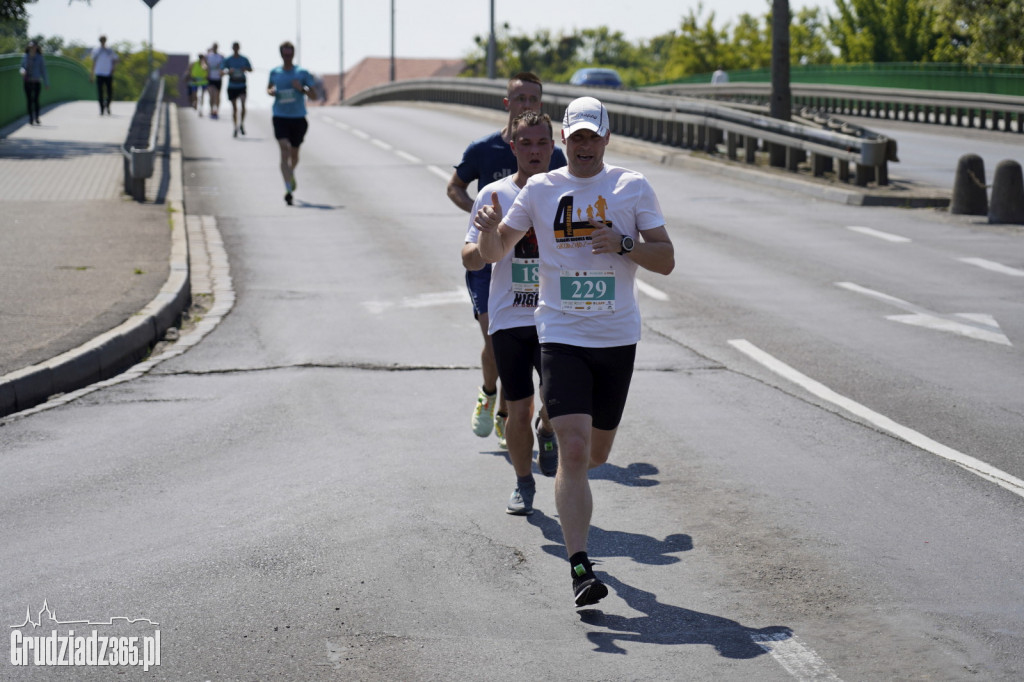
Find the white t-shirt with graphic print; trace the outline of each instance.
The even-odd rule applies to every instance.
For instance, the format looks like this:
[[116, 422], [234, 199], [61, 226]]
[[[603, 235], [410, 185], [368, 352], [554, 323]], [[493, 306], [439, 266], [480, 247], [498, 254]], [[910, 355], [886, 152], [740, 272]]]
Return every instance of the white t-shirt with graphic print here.
[[641, 325], [635, 274], [638, 266], [629, 257], [615, 253], [596, 255], [592, 253], [590, 218], [602, 220], [617, 232], [639, 240], [639, 232], [664, 226], [665, 222], [659, 203], [651, 185], [643, 175], [634, 171], [606, 164], [601, 172], [590, 178], [575, 177], [565, 168], [531, 177], [503, 218], [507, 227], [520, 231], [534, 227], [538, 243], [540, 291], [535, 318], [540, 342], [600, 348], [630, 345], [640, 341]]
[[[539, 263], [536, 239], [532, 231], [521, 239], [503, 259], [493, 265], [490, 283], [488, 306], [489, 324], [488, 333], [493, 334], [498, 330], [535, 326], [534, 312], [536, 308], [539, 289], [538, 268]], [[478, 192], [470, 216], [468, 231], [465, 239], [466, 243], [478, 243], [479, 233], [472, 221], [480, 208], [492, 201], [492, 193], [497, 193], [502, 207], [507, 211], [513, 204], [521, 188], [517, 185], [514, 174], [486, 185]]]

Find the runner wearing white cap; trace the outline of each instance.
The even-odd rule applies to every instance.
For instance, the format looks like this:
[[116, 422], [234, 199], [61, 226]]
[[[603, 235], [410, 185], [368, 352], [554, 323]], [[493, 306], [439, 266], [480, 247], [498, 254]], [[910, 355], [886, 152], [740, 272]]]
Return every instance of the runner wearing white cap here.
[[555, 483], [555, 499], [571, 568], [576, 606], [594, 604], [608, 594], [607, 586], [596, 577], [586, 552], [593, 502], [587, 471], [606, 462], [624, 409], [641, 329], [635, 274], [638, 266], [667, 276], [675, 268], [674, 251], [655, 192], [643, 174], [603, 163], [610, 136], [609, 111], [593, 96], [571, 101], [563, 120], [562, 139], [566, 146], [567, 168], [531, 177], [504, 216], [497, 193], [476, 214], [480, 253], [489, 263], [498, 261], [533, 227], [538, 242], [540, 290], [535, 318], [540, 344], [545, 403], [559, 442], [559, 465]]

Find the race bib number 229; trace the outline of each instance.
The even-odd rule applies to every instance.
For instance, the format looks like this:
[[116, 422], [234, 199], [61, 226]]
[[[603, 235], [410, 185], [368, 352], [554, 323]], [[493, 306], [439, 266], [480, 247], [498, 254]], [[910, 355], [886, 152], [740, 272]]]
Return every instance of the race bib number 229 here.
[[613, 270], [562, 270], [560, 276], [561, 310], [566, 311], [614, 311], [615, 295], [615, 275]]

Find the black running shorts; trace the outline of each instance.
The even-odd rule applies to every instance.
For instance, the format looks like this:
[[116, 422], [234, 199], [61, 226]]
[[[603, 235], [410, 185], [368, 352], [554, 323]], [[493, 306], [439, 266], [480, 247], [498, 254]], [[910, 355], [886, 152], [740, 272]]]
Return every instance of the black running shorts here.
[[544, 342], [541, 346], [541, 373], [544, 390], [544, 401], [550, 418], [574, 414], [591, 415], [593, 428], [613, 431], [619, 425], [624, 409], [634, 366], [636, 345], [602, 348], [590, 348]]
[[299, 147], [302, 143], [308, 128], [308, 121], [304, 118], [279, 117], [275, 116], [272, 120], [274, 129], [275, 139], [288, 139], [292, 147]]
[[534, 396], [533, 370], [540, 372], [540, 346], [535, 325], [527, 326], [500, 330], [491, 335], [495, 358], [502, 387], [506, 400], [515, 401]]

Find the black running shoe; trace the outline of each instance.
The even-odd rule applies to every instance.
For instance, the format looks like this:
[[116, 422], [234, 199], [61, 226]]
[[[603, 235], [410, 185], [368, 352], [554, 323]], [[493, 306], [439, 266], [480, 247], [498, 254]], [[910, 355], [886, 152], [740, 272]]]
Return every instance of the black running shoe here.
[[540, 416], [535, 419], [535, 431], [537, 439], [538, 456], [537, 460], [539, 468], [542, 474], [549, 477], [553, 476], [557, 473], [558, 461], [558, 449], [556, 437], [554, 433], [543, 435]]
[[285, 201], [289, 206], [293, 205], [293, 196], [291, 192], [287, 192], [284, 197]]
[[608, 587], [594, 575], [590, 566], [583, 563], [572, 566], [573, 586], [576, 608], [595, 604], [608, 595]]

